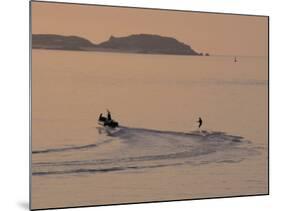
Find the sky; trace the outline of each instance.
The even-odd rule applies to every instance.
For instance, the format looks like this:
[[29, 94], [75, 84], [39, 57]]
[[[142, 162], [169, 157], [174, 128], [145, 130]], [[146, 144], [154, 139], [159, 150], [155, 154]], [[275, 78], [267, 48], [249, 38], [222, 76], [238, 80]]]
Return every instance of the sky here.
[[268, 42], [268, 17], [256, 16], [231, 15], [191, 12], [184, 12], [164, 10], [140, 9], [131, 8], [111, 7], [92, 5], [67, 4], [40, 2], [32, 2], [32, 34], [49, 34], [72, 35], [84, 37], [94, 43], [98, 43], [106, 40], [112, 35], [117, 37], [143, 33], [148, 34], [155, 34], [172, 37], [191, 46], [197, 52], [209, 53], [213, 55], [257, 56], [267, 56]]

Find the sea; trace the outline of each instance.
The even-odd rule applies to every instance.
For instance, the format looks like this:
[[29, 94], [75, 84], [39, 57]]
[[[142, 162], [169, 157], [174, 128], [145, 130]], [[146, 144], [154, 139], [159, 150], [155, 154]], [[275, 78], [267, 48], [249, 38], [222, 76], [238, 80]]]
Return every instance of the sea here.
[[[194, 56], [141, 54], [52, 50], [32, 49], [32, 109], [31, 200], [32, 209], [68, 207], [177, 200], [264, 194], [268, 194], [268, 57], [236, 55], [238, 62], [234, 62], [234, 56]], [[108, 109], [111, 113], [112, 117], [120, 126], [115, 129], [106, 128], [98, 124], [98, 117], [102, 112], [105, 117]], [[198, 128], [198, 117], [203, 119], [202, 127]]]

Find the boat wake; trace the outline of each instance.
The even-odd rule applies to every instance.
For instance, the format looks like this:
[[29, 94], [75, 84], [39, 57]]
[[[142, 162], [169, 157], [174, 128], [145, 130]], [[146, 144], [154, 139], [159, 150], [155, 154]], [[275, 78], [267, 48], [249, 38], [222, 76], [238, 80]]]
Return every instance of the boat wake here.
[[223, 132], [207, 131], [195, 131], [187, 133], [183, 132], [165, 131], [141, 128], [136, 128], [120, 126], [118, 130], [109, 131], [105, 129], [102, 133], [103, 128], [98, 128], [100, 135], [99, 140], [94, 144], [75, 146], [60, 148], [36, 150], [32, 152], [33, 156], [32, 173], [34, 176], [68, 174], [119, 172], [130, 171], [143, 171], [149, 169], [172, 166], [193, 165], [203, 165], [214, 163], [236, 163], [248, 158], [248, 157], [259, 153], [256, 147], [249, 141], [240, 136], [229, 135]]

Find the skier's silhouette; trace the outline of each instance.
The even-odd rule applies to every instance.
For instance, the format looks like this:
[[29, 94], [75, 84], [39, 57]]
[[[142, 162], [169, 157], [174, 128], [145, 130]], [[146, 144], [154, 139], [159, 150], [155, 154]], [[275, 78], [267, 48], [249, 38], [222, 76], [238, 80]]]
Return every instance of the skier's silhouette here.
[[199, 119], [197, 122], [199, 123], [198, 127], [199, 129], [202, 125], [203, 122], [200, 116]]

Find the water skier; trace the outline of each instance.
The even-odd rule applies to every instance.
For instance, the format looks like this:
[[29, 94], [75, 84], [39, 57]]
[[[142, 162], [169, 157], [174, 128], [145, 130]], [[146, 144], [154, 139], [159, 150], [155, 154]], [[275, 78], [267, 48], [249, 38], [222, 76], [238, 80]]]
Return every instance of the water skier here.
[[200, 116], [199, 119], [197, 122], [199, 123], [198, 127], [199, 129], [202, 125], [203, 122]]

